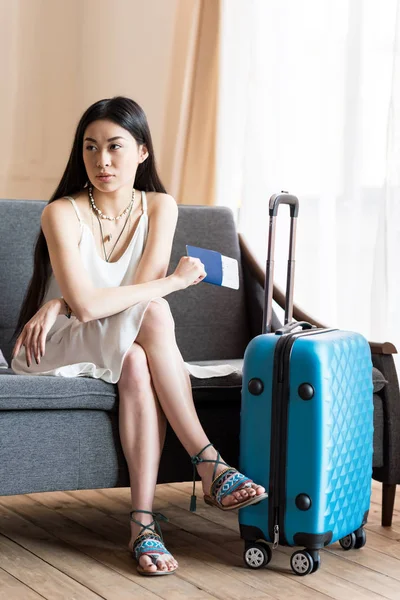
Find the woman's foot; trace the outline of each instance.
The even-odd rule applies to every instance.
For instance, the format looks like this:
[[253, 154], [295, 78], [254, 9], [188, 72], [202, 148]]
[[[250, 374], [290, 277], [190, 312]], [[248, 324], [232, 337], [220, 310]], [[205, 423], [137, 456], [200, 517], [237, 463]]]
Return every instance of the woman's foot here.
[[[143, 554], [138, 558], [138, 564], [146, 574], [156, 573], [157, 571], [168, 572], [176, 570], [178, 566], [178, 564], [171, 554], [160, 554], [155, 565], [150, 556]], [[151, 537], [151, 531], [157, 533], [154, 528], [154, 516], [149, 512], [151, 514], [143, 513], [140, 511], [135, 511], [133, 517], [143, 525], [136, 523], [131, 520], [130, 526], [131, 528], [131, 536], [128, 547], [132, 553], [134, 543], [141, 531], [144, 535]], [[142, 532], [144, 526], [151, 526], [147, 529]], [[157, 539], [158, 534], [153, 537]]]
[[[265, 494], [265, 488], [256, 484], [249, 479], [234, 491], [221, 499], [221, 504], [226, 507], [240, 504], [257, 496]], [[211, 462], [200, 462], [196, 465], [198, 473], [202, 480], [203, 491], [206, 496], [210, 496], [210, 488], [213, 481], [220, 473], [227, 470], [226, 464], [218, 464], [213, 478], [215, 463]], [[224, 462], [212, 444], [201, 453], [201, 459], [206, 460]]]

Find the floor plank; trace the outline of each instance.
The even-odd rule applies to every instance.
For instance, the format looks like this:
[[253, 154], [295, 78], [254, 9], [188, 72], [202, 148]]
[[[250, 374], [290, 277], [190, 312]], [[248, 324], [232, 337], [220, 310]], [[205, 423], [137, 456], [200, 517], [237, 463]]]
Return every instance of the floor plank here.
[[46, 598], [51, 598], [55, 600], [70, 598], [76, 600], [93, 600], [104, 597], [94, 593], [80, 584], [73, 578], [67, 576], [56, 568], [39, 558], [33, 553], [27, 550], [8, 538], [0, 534], [0, 544], [1, 566], [5, 571], [26, 585]]
[[43, 599], [44, 597], [36, 592], [13, 576], [6, 571], [0, 568], [0, 600], [21, 600], [22, 597], [25, 600], [34, 600]]

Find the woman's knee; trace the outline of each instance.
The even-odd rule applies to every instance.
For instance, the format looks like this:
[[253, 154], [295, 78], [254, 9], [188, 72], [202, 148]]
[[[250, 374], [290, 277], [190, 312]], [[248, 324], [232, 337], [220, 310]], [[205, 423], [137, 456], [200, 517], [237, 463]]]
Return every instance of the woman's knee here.
[[123, 363], [119, 384], [128, 384], [134, 386], [136, 389], [142, 387], [150, 387], [151, 383], [151, 378], [146, 354], [143, 348], [138, 343], [134, 342], [126, 354]]
[[174, 322], [168, 302], [162, 298], [157, 298], [149, 303], [148, 307], [143, 318], [142, 325], [140, 330], [142, 334], [154, 334], [159, 336], [168, 332], [169, 331], [174, 331]]

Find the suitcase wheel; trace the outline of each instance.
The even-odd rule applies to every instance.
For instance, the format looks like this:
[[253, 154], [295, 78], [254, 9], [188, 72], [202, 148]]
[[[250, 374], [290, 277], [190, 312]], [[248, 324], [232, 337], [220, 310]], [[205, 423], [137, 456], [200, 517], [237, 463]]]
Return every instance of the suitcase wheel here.
[[359, 549], [365, 546], [366, 542], [366, 534], [365, 529], [361, 528], [355, 532], [356, 538], [355, 549]]
[[268, 545], [256, 542], [252, 542], [250, 543], [246, 543], [244, 552], [243, 556], [245, 564], [250, 568], [254, 569], [258, 569], [263, 567], [267, 565], [270, 561], [272, 556], [272, 551]]
[[312, 570], [311, 573], [314, 573], [319, 569], [320, 565], [320, 557], [318, 553], [317, 556], [318, 557], [313, 557], [314, 565]]
[[354, 548], [355, 548], [357, 539], [355, 533], [352, 533], [340, 539], [339, 542], [342, 548], [346, 551], [350, 550]]
[[365, 546], [366, 542], [366, 533], [363, 527], [360, 527], [359, 529], [345, 537], [340, 539], [339, 542], [344, 550], [356, 549], [360, 549]]
[[291, 565], [292, 569], [295, 574], [300, 576], [304, 576], [317, 571], [320, 565], [320, 559], [318, 553], [314, 559], [310, 552], [305, 550], [294, 552], [291, 557]]

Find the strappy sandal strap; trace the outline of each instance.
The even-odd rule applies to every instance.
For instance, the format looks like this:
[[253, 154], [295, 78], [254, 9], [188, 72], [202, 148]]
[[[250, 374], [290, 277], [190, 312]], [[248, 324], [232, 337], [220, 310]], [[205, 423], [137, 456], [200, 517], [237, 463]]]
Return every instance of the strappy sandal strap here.
[[[146, 530], [149, 530], [153, 535], [154, 530], [150, 528], [154, 525], [157, 533], [161, 540], [163, 539], [161, 529], [159, 522], [160, 521], [168, 522], [168, 518], [161, 513], [144, 510], [137, 509], [133, 509], [129, 514], [130, 520], [138, 525], [142, 528], [139, 533], [136, 539]], [[133, 518], [133, 513], [140, 513], [152, 515], [153, 519], [150, 524], [146, 525], [139, 521]]]
[[[135, 540], [132, 547], [133, 552], [137, 561], [139, 561], [140, 557], [144, 554], [148, 555], [152, 562], [156, 565], [158, 558], [162, 555], [171, 555], [164, 545], [159, 521], [168, 522], [168, 518], [161, 514], [143, 510], [132, 510], [129, 514], [131, 520], [142, 528]], [[153, 521], [150, 524], [146, 525], [134, 518], [132, 515], [139, 512], [140, 513], [149, 514], [153, 517]], [[154, 525], [157, 530], [157, 532], [150, 528]]]
[[[196, 495], [195, 491], [196, 471], [196, 466], [200, 463], [214, 463], [215, 465], [213, 471], [212, 480], [214, 480], [216, 472], [218, 465], [223, 465], [227, 467], [223, 472], [223, 473], [232, 468], [228, 464], [221, 460], [220, 459], [220, 454], [217, 450], [217, 459], [205, 459], [201, 458], [201, 454], [208, 448], [214, 445], [210, 443], [199, 452], [195, 455], [191, 457], [191, 461], [193, 465], [193, 487], [190, 505], [190, 511], [195, 513], [196, 509]], [[210, 494], [211, 495], [212, 487], [211, 485]], [[221, 476], [219, 475], [217, 479]]]
[[151, 562], [156, 565], [158, 559], [162, 556], [171, 555], [157, 534], [153, 532], [153, 534], [148, 534], [144, 536], [142, 540], [136, 539], [133, 545], [133, 552], [138, 563], [141, 556], [146, 555], [153, 561]]
[[234, 468], [229, 468], [222, 472], [212, 483], [210, 491], [210, 496], [215, 499], [218, 504], [222, 506], [222, 500], [227, 496], [231, 494], [240, 487], [249, 487], [252, 481], [249, 478], [242, 474]]

